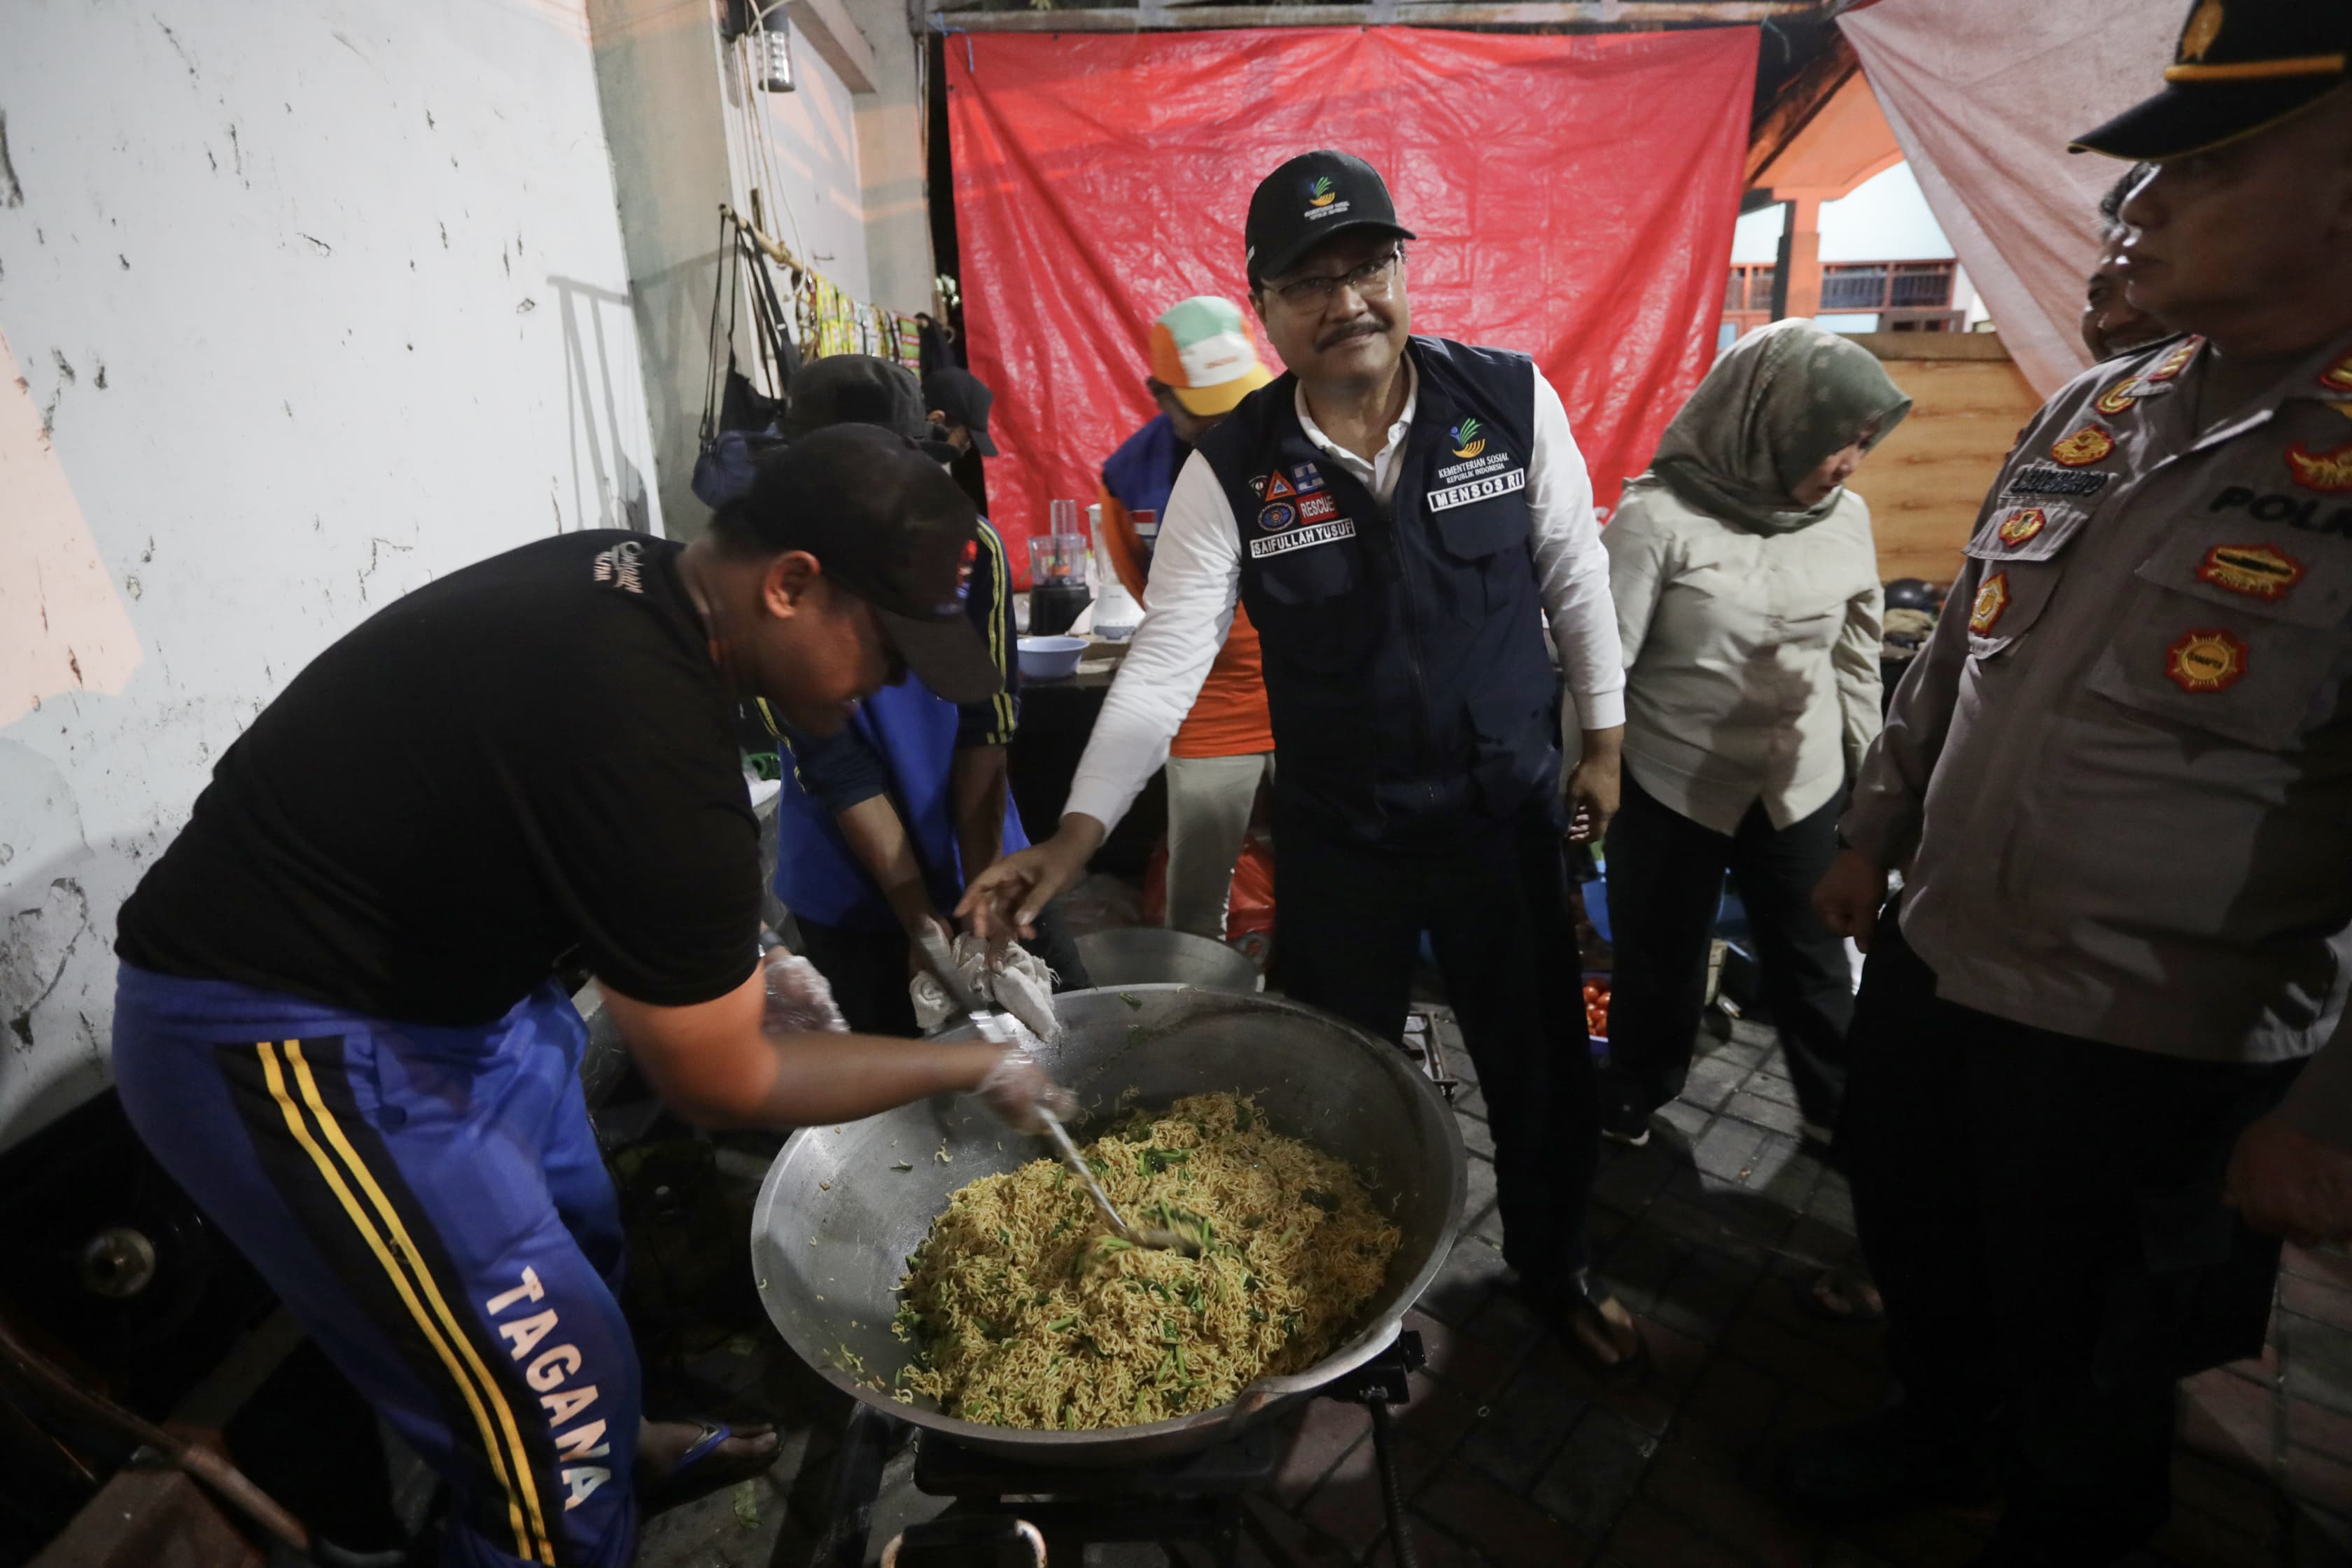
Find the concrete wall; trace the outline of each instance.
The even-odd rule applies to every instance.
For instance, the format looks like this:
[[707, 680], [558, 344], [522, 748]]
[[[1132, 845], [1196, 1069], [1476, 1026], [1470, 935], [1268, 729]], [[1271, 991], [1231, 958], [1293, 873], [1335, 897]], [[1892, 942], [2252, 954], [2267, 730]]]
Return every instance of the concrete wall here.
[[708, 338], [719, 234], [718, 207], [734, 200], [727, 116], [721, 112], [723, 56], [709, 0], [585, 0], [593, 33], [595, 84], [602, 105], [602, 136], [609, 146], [626, 257], [626, 277], [643, 356], [644, 391], [653, 433], [656, 489], [673, 533], [698, 532], [709, 511], [689, 489], [710, 359]]
[[654, 457], [586, 15], [576, 0], [257, 0], [231, 5], [192, 0], [8, 0], [0, 45], [0, 525], [16, 568], [0, 575], [0, 1146], [22, 1137], [104, 1082], [115, 909], [182, 822], [214, 759], [311, 654], [401, 592], [485, 555], [553, 531], [662, 520], [646, 483]]
[[875, 301], [906, 314], [932, 310], [935, 275], [928, 200], [921, 38], [910, 31], [907, 0], [848, 0], [847, 9], [867, 41], [875, 60], [874, 91], [856, 97], [858, 168], [866, 234], [867, 268]]
[[[631, 288], [642, 342], [660, 493], [673, 532], [697, 532], [709, 513], [689, 489], [710, 363], [709, 342], [721, 201], [750, 217], [757, 209], [768, 233], [853, 296], [923, 310], [929, 300], [929, 234], [921, 191], [922, 151], [915, 46], [892, 3], [865, 0], [867, 8], [896, 30], [866, 35], [879, 80], [875, 92], [853, 92], [797, 22], [791, 27], [796, 90], [772, 94], [751, 85], [737, 58], [741, 46], [721, 41], [712, 0], [588, 0], [606, 135], [612, 149]], [[746, 307], [738, 306], [735, 346], [740, 367], [751, 375], [755, 358]], [[880, 183], [868, 190], [868, 164]]]
[[826, 63], [800, 26], [791, 26], [796, 89], [780, 94], [752, 89], [751, 104], [765, 121], [769, 138], [763, 167], [757, 149], [739, 162], [738, 184], [744, 187], [761, 186], [770, 233], [855, 299], [871, 300], [866, 226], [859, 172], [856, 109], [858, 99]]

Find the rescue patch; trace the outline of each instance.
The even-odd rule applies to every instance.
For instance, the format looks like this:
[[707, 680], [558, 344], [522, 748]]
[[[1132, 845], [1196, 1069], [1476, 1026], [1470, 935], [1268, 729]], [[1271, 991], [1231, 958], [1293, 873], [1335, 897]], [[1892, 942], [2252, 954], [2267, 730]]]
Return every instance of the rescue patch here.
[[2089, 426], [2055, 443], [2048, 454], [2053, 460], [2067, 468], [2084, 468], [2101, 461], [2112, 454], [2115, 448], [2115, 441], [2110, 434], [2097, 426]]
[[2033, 466], [2019, 470], [2009, 481], [2003, 493], [2014, 495], [2089, 496], [2097, 494], [2116, 477], [2106, 473], [2084, 473], [2065, 469]]
[[2199, 580], [2220, 588], [2270, 602], [2283, 598], [2305, 575], [2305, 565], [2272, 545], [2220, 545], [2210, 551], [2195, 572]]
[[1969, 626], [1971, 632], [1979, 636], [1990, 636], [2011, 602], [2006, 572], [1995, 574], [1982, 584], [1973, 603]]
[[1258, 517], [1258, 523], [1262, 530], [1276, 531], [1290, 528], [1299, 521], [1298, 508], [1289, 503], [1278, 501], [1264, 506]]
[[1303, 521], [1315, 521], [1329, 518], [1336, 514], [1336, 505], [1328, 492], [1318, 491], [1301, 497], [1297, 504]]
[[2137, 384], [2137, 377], [2126, 377], [2101, 395], [2093, 405], [2096, 412], [2112, 416], [2124, 414], [2136, 405], [2139, 398], [2129, 390]]
[[2219, 692], [2237, 683], [2245, 674], [2247, 649], [2243, 643], [2224, 630], [2191, 630], [2168, 650], [2167, 676], [2183, 690], [2194, 694]]
[[1480, 479], [1427, 494], [1425, 503], [1430, 510], [1441, 511], [1525, 489], [1527, 470], [1522, 468], [1488, 478]]
[[1339, 518], [1327, 522], [1301, 527], [1294, 531], [1251, 541], [1250, 556], [1260, 559], [1311, 546], [1325, 544], [1353, 537], [1357, 529], [1351, 519]]
[[1996, 536], [2004, 544], [2013, 547], [2028, 542], [2045, 530], [2049, 520], [2046, 512], [2042, 507], [2014, 510], [1997, 528]]
[[2300, 441], [2287, 447], [2284, 458], [2296, 483], [2305, 489], [2327, 494], [2352, 493], [2352, 441], [2327, 452], [2315, 452]]
[[1277, 471], [1267, 476], [1261, 498], [1268, 501], [1276, 501], [1294, 498], [1297, 492], [1283, 474]]

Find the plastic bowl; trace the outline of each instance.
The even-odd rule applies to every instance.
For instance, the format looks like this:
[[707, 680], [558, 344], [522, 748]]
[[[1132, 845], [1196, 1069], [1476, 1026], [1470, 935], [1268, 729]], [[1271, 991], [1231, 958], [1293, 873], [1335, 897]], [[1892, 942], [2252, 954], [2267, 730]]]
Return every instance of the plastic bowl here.
[[1086, 638], [1066, 636], [1021, 637], [1018, 640], [1019, 668], [1024, 679], [1031, 680], [1057, 680], [1073, 677], [1087, 644]]

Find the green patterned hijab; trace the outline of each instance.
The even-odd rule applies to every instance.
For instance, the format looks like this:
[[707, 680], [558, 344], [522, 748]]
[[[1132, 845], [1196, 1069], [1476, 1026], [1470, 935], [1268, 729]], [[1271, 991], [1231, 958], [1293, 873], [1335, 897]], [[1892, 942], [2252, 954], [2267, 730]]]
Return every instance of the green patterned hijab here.
[[1649, 472], [1632, 482], [1636, 486], [1663, 482], [1682, 503], [1718, 521], [1768, 533], [1795, 531], [1826, 518], [1843, 498], [1842, 489], [1811, 508], [1801, 507], [1790, 492], [1824, 460], [1869, 431], [1873, 447], [1897, 426], [1913, 407], [1868, 350], [1805, 319], [1789, 319], [1744, 336], [1723, 354], [1665, 431]]

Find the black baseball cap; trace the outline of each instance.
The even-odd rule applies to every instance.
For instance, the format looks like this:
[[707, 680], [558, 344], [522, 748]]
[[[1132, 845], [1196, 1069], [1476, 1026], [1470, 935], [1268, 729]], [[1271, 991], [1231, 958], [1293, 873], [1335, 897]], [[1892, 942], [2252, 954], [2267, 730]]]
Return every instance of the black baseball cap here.
[[792, 375], [785, 415], [778, 424], [781, 436], [788, 444], [819, 429], [853, 422], [877, 426], [913, 441], [937, 462], [951, 462], [958, 455], [954, 447], [941, 440], [929, 422], [921, 387], [913, 373], [894, 362], [866, 354], [839, 354], [806, 362]]
[[966, 369], [949, 367], [934, 371], [923, 379], [920, 389], [928, 410], [942, 413], [950, 423], [962, 425], [970, 431], [975, 449], [984, 457], [996, 457], [999, 450], [988, 434], [987, 426], [993, 395], [992, 390]]
[[2301, 110], [2347, 80], [2347, 58], [2352, 57], [2352, 0], [2196, 0], [2189, 12], [2162, 91], [2080, 138], [2070, 149], [2132, 161], [2162, 162], [2200, 153], [2256, 132]]
[[852, 422], [808, 432], [761, 458], [749, 491], [722, 507], [712, 525], [775, 551], [803, 550], [815, 557], [830, 579], [872, 605], [906, 664], [937, 695], [956, 704], [984, 700], [1003, 689], [1000, 674], [965, 606], [978, 550], [978, 517], [972, 504], [945, 469], [910, 439], [873, 424]]
[[1338, 151], [1321, 150], [1299, 155], [1283, 163], [1260, 183], [1251, 199], [1244, 229], [1246, 275], [1254, 289], [1265, 279], [1286, 273], [1316, 247], [1338, 234], [1369, 229], [1408, 240], [1417, 237], [1398, 223], [1391, 197], [1380, 174], [1364, 160]]

